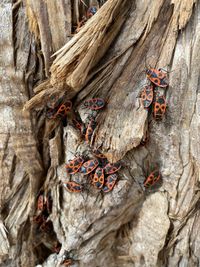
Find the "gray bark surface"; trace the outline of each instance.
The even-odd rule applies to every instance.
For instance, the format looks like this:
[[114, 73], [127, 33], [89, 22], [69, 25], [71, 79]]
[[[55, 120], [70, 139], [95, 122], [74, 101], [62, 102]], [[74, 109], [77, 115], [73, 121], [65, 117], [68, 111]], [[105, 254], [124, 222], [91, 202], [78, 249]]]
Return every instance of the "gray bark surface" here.
[[[63, 260], [67, 254], [74, 260], [71, 266], [108, 267], [164, 267], [198, 267], [200, 262], [199, 203], [200, 130], [200, 98], [199, 94], [200, 52], [200, 6], [198, 0], [161, 0], [147, 1], [110, 0], [106, 1], [34, 0], [1, 0], [0, 7], [0, 112], [0, 146], [1, 172], [0, 191], [0, 266], [25, 267], [31, 266], [46, 267], [62, 266]], [[119, 179], [113, 190], [107, 194], [102, 194], [88, 185], [86, 178], [76, 174], [72, 178], [88, 187], [83, 193], [77, 194], [67, 192], [63, 187], [63, 182], [69, 180], [65, 170], [65, 164], [77, 153], [86, 153], [91, 156], [91, 147], [100, 148], [111, 162], [121, 161], [123, 166], [119, 173]], [[86, 99], [93, 97], [101, 97], [107, 100], [106, 108], [97, 117], [97, 124], [90, 146], [82, 141], [79, 134], [70, 123], [63, 125], [60, 121], [52, 122], [45, 117], [45, 106], [51, 94], [66, 95], [73, 100], [73, 106], [85, 122], [87, 115], [80, 104]], [[156, 122], [139, 103], [138, 95], [142, 87], [146, 84], [145, 65], [169, 70], [169, 88], [159, 90], [166, 95], [168, 105], [166, 114], [162, 121]], [[53, 224], [53, 230], [48, 233], [39, 230], [33, 219], [37, 212], [37, 198], [41, 189], [50, 194], [53, 202], [52, 211], [48, 218]], [[85, 7], [92, 4], [100, 7], [97, 13], [74, 36], [71, 31], [73, 27], [83, 15]], [[162, 174], [162, 183], [152, 189], [144, 190], [143, 183], [148, 173], [156, 166]], [[63, 245], [57, 255], [53, 249], [58, 241]], [[149, 141], [143, 146], [139, 145], [147, 132]]]

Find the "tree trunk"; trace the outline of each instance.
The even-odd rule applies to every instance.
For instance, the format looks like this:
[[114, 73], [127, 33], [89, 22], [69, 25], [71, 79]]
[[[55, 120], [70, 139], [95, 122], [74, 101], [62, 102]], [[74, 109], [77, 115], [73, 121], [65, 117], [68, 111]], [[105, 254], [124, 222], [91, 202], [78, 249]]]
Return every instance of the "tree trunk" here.
[[[61, 266], [68, 260], [72, 266], [108, 267], [127, 266], [150, 266], [188, 267], [199, 266], [200, 259], [199, 208], [199, 194], [200, 136], [198, 132], [200, 125], [199, 98], [200, 42], [200, 4], [194, 0], [161, 0], [147, 1], [110, 0], [106, 1], [34, 0], [1, 0], [0, 9], [1, 36], [0, 40], [1, 54], [0, 60], [1, 80], [1, 181], [0, 254], [1, 266], [40, 266], [44, 267]], [[122, 167], [118, 174], [118, 180], [113, 190], [108, 193], [103, 193], [90, 186], [89, 179], [81, 175], [67, 175], [65, 165], [75, 154], [92, 156], [92, 149], [100, 149], [110, 162], [121, 161]], [[154, 68], [163, 68], [169, 71], [169, 87], [158, 91], [166, 96], [168, 108], [162, 121], [155, 121], [153, 117], [140, 103], [138, 96], [147, 81], [144, 69], [150, 66]], [[82, 139], [79, 131], [74, 128], [72, 120], [78, 114], [84, 123], [89, 115], [82, 106], [83, 100], [98, 97], [106, 99], [106, 106], [97, 116], [97, 124], [89, 144]], [[65, 121], [46, 118], [46, 108], [52, 96], [69, 98], [73, 103], [73, 109]], [[38, 197], [42, 192], [53, 205], [45, 219], [46, 228], [42, 229], [35, 219], [40, 212], [38, 206]], [[147, 175], [155, 168], [159, 169], [163, 181], [149, 189], [144, 188], [143, 183]], [[71, 193], [65, 190], [63, 184], [71, 178], [84, 185], [84, 190], [80, 193]], [[82, 27], [77, 29], [89, 6], [95, 6], [98, 10]], [[140, 144], [147, 134], [149, 140], [144, 145]]]

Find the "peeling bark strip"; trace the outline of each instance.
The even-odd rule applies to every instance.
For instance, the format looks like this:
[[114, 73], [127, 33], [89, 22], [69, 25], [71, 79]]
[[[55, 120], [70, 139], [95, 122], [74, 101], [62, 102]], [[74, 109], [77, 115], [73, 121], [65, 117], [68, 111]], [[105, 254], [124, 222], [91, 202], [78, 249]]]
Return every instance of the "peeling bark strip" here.
[[[117, 0], [100, 1], [86, 0], [60, 0], [56, 1], [26, 0], [16, 1], [2, 0], [0, 6], [0, 46], [2, 50], [0, 58], [0, 86], [1, 94], [0, 147], [1, 169], [0, 192], [0, 262], [0, 266], [39, 267], [59, 267], [64, 260], [72, 262], [74, 266], [107, 267], [125, 266], [146, 267], [197, 267], [200, 261], [199, 205], [200, 137], [199, 87], [200, 67], [200, 5], [198, 1], [188, 0], [121, 1]], [[65, 164], [77, 154], [93, 155], [89, 146], [80, 139], [80, 135], [69, 122], [46, 120], [44, 109], [31, 115], [26, 111], [22, 113], [22, 108], [28, 96], [33, 96], [33, 87], [36, 95], [24, 106], [28, 109], [43, 108], [53, 93], [66, 94], [67, 99], [73, 98], [73, 106], [85, 123], [87, 115], [82, 107], [83, 101], [93, 98], [105, 98], [106, 105], [97, 118], [97, 126], [92, 137], [93, 148], [99, 149], [113, 162], [123, 159], [117, 183], [112, 191], [104, 195], [90, 185], [86, 177], [74, 173], [73, 179], [87, 189], [80, 193], [74, 194], [63, 189], [63, 184], [71, 179], [65, 171]], [[168, 104], [166, 115], [160, 123], [150, 119], [142, 106], [138, 109], [138, 94], [146, 83], [144, 70], [145, 65], [167, 68], [169, 72], [169, 88], [162, 91], [166, 96]], [[103, 6], [69, 42], [73, 21], [79, 21], [85, 7], [98, 4]], [[142, 185], [147, 174], [157, 167], [162, 175], [162, 184], [144, 191]], [[37, 201], [42, 194], [44, 197], [43, 210], [37, 208]], [[147, 134], [149, 140], [143, 147], [139, 144]], [[47, 207], [47, 200], [52, 203], [52, 209]], [[56, 51], [56, 59], [50, 58]]]
[[112, 42], [117, 35], [121, 27], [124, 22], [130, 6], [130, 1], [126, 0], [110, 0], [104, 5], [102, 7], [70, 41], [58, 51], [54, 54], [57, 56], [52, 65], [51, 70], [51, 77], [49, 83], [40, 84], [37, 90], [41, 91], [25, 105], [25, 109], [32, 109], [37, 105], [42, 103], [44, 97], [47, 97], [53, 93], [63, 91], [67, 91], [70, 98], [80, 91], [86, 83], [88, 75], [91, 70], [99, 61], [102, 58]]
[[74, 38], [55, 54], [57, 56], [51, 68], [52, 77], [51, 80], [51, 84], [54, 85], [58, 80], [66, 79], [66, 84], [71, 87], [77, 92], [82, 88], [85, 82], [90, 70], [95, 66], [104, 55], [106, 51], [118, 33], [124, 21], [128, 11], [130, 7], [129, 1], [113, 0], [107, 2], [96, 15], [91, 18], [81, 32], [74, 37]]

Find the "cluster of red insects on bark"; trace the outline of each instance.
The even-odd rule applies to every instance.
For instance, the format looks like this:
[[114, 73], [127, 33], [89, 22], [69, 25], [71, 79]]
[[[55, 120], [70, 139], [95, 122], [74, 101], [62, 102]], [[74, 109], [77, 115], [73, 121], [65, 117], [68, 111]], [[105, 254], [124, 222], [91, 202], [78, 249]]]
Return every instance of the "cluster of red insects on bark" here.
[[[77, 156], [69, 161], [66, 165], [66, 171], [69, 176], [77, 174], [88, 177], [89, 182], [98, 190], [104, 193], [110, 192], [114, 187], [117, 181], [118, 177], [116, 173], [120, 170], [121, 166], [120, 162], [110, 163], [103, 153], [99, 150], [95, 150], [90, 147], [93, 158], [88, 158], [84, 156]], [[94, 98], [83, 101], [82, 108], [89, 109], [90, 113], [84, 124], [73, 108], [72, 102], [69, 100], [65, 100], [64, 97], [60, 98], [52, 97], [46, 105], [46, 117], [50, 120], [57, 120], [61, 121], [67, 118], [80, 134], [82, 139], [89, 145], [90, 145], [94, 132], [95, 128], [97, 124], [96, 119], [97, 113], [105, 107], [106, 101], [101, 98]], [[159, 87], [166, 89], [168, 85], [167, 74], [161, 70], [153, 69], [147, 69], [146, 72], [149, 85], [146, 85], [140, 93], [141, 104], [148, 112], [153, 110], [153, 115], [157, 121], [158, 120], [162, 119], [166, 110], [166, 103], [165, 96], [159, 94]], [[52, 221], [47, 219], [52, 209], [52, 200], [49, 194], [45, 196], [44, 192], [41, 192], [38, 197], [37, 202], [37, 212], [33, 219], [38, 226], [40, 230], [47, 233], [53, 231], [53, 226]], [[144, 187], [147, 188], [151, 187], [159, 181], [161, 177], [160, 171], [156, 169], [150, 173], [143, 183]], [[77, 193], [81, 192], [85, 189], [85, 185], [79, 183], [71, 180], [63, 183], [64, 188], [71, 193]], [[73, 258], [67, 257], [62, 264], [68, 266], [72, 264]], [[59, 253], [61, 245], [58, 241], [52, 249], [54, 252]]]
[[[66, 165], [66, 170], [69, 175], [79, 174], [80, 175], [87, 176], [92, 185], [105, 193], [110, 192], [114, 187], [117, 181], [117, 177], [116, 172], [121, 168], [121, 164], [119, 162], [113, 163], [109, 163], [106, 157], [98, 150], [93, 150], [92, 153], [95, 158], [89, 159], [82, 156], [78, 156], [69, 161]], [[153, 110], [153, 115], [157, 121], [162, 119], [166, 110], [166, 100], [164, 95], [160, 95], [158, 87], [167, 89], [168, 83], [167, 74], [160, 69], [146, 69], [146, 73], [149, 84], [145, 86], [140, 93], [141, 103], [145, 109], [149, 111]], [[96, 116], [98, 111], [104, 108], [105, 104], [105, 100], [101, 98], [94, 98], [84, 101], [82, 107], [89, 109], [92, 112], [85, 124], [77, 117], [73, 117], [72, 120], [73, 125], [79, 130], [86, 143], [90, 144], [96, 125]], [[46, 114], [47, 118], [52, 119], [61, 119], [67, 116], [72, 109], [72, 102], [68, 100], [64, 102], [62, 98], [56, 101], [52, 104], [48, 103]], [[76, 192], [82, 192], [85, 186], [75, 181], [69, 181], [64, 183], [66, 190], [73, 193]], [[144, 182], [144, 187], [149, 187], [155, 184], [160, 179], [161, 175], [158, 170], [154, 170], [147, 178]]]
[[140, 93], [141, 102], [144, 108], [148, 110], [149, 111], [152, 107], [153, 111], [153, 115], [156, 120], [161, 120], [165, 114], [167, 105], [166, 104], [166, 99], [164, 95], [165, 94], [161, 95], [160, 96], [159, 87], [165, 89], [169, 86], [168, 85], [167, 73], [163, 72], [162, 69], [146, 69], [146, 72], [149, 83], [150, 84], [146, 85]]
[[[94, 159], [90, 159], [86, 161], [81, 157], [77, 157], [72, 160], [69, 161], [66, 166], [66, 170], [68, 174], [73, 174], [77, 173], [81, 174], [85, 176], [87, 175], [89, 180], [93, 186], [97, 189], [101, 190], [105, 193], [107, 193], [111, 191], [115, 185], [118, 177], [117, 176], [116, 172], [121, 168], [121, 164], [117, 162], [118, 163], [109, 163], [105, 156], [100, 152], [98, 150], [94, 151], [93, 150]], [[84, 187], [80, 184], [73, 181], [69, 181], [64, 183], [64, 187], [70, 192], [79, 192], [83, 191]]]
[[[165, 114], [167, 105], [165, 95], [160, 95], [159, 88], [165, 89], [167, 88], [169, 84], [167, 74], [168, 73], [161, 69], [147, 68], [145, 69], [148, 81], [149, 85], [148, 83], [142, 90], [139, 95], [140, 97], [142, 106], [149, 112], [153, 111], [153, 117], [157, 120], [161, 120]], [[161, 177], [160, 171], [156, 169], [152, 172], [149, 175], [144, 182], [144, 187], [151, 187], [159, 181]], [[141, 144], [143, 145], [145, 142], [145, 140], [142, 140]]]
[[[72, 175], [77, 174], [87, 176], [91, 184], [96, 188], [100, 190], [105, 193], [107, 193], [111, 191], [116, 183], [118, 177], [116, 173], [121, 167], [120, 163], [109, 163], [106, 157], [98, 150], [92, 150], [93, 157], [94, 158], [90, 159], [84, 156], [78, 156], [71, 160], [66, 164], [66, 171], [68, 175]], [[72, 123], [80, 132], [82, 139], [89, 145], [91, 141], [96, 125], [96, 118], [98, 111], [104, 108], [105, 104], [104, 99], [100, 98], [94, 98], [84, 101], [82, 107], [88, 109], [92, 112], [88, 117], [84, 124], [79, 117], [72, 117]], [[85, 189], [83, 185], [74, 181], [68, 181], [63, 184], [66, 190], [73, 193], [77, 192], [81, 192]], [[69, 101], [58, 105], [61, 105], [57, 107], [55, 113], [57, 118], [65, 117], [69, 113], [68, 107], [73, 105], [69, 105]], [[59, 112], [60, 108], [62, 106], [66, 105], [67, 102], [66, 108], [61, 109], [65, 112]], [[52, 118], [55, 118], [54, 114]]]
[[[92, 150], [93, 159], [90, 159], [84, 156], [78, 156], [69, 161], [66, 165], [66, 171], [69, 176], [77, 174], [88, 177], [89, 182], [97, 189], [105, 193], [110, 192], [116, 184], [118, 177], [116, 173], [121, 168], [121, 164], [119, 162], [115, 163], [109, 163], [106, 157], [98, 150]], [[84, 124], [74, 111], [72, 107], [72, 102], [63, 98], [56, 99], [55, 97], [52, 97], [46, 107], [46, 116], [48, 120], [55, 120], [62, 121], [67, 119], [75, 127], [86, 144], [90, 144], [96, 124], [96, 117], [99, 111], [105, 107], [105, 101], [101, 98], [94, 98], [84, 101], [82, 108], [88, 109], [92, 112], [88, 117], [89, 119]], [[48, 233], [53, 232], [53, 226], [52, 221], [48, 218], [52, 209], [52, 200], [49, 194], [46, 197], [44, 192], [41, 191], [37, 199], [37, 212], [33, 219], [33, 220], [41, 231]], [[72, 180], [63, 183], [64, 188], [71, 193], [78, 193], [84, 191], [84, 185]], [[62, 265], [67, 266], [71, 265], [74, 262], [72, 258], [68, 256], [63, 260]], [[60, 253], [61, 245], [58, 241], [52, 248], [52, 252]]]

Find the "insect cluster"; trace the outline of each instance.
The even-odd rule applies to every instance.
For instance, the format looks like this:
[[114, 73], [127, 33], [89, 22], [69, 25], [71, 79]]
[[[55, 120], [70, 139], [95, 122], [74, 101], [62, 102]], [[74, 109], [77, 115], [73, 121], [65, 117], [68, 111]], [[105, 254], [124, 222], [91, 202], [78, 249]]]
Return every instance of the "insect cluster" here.
[[[98, 150], [94, 150], [92, 153], [94, 157], [91, 159], [79, 156], [69, 161], [66, 165], [66, 170], [68, 175], [72, 175], [77, 174], [84, 176], [88, 176], [89, 180], [94, 187], [101, 190], [105, 193], [110, 192], [113, 188], [116, 183], [118, 177], [116, 173], [122, 166], [118, 163], [109, 163], [106, 157]], [[91, 143], [93, 134], [97, 123], [96, 119], [98, 112], [104, 108], [105, 104], [105, 100], [101, 98], [95, 98], [89, 99], [83, 102], [82, 107], [83, 109], [87, 109], [90, 113], [86, 120], [85, 124], [73, 109], [72, 106], [72, 102], [69, 100], [64, 100], [64, 97], [58, 99], [53, 97], [47, 104], [46, 113], [46, 117], [51, 120], [60, 120], [68, 118], [68, 119], [72, 124], [79, 132], [82, 138], [88, 145]], [[74, 181], [69, 181], [64, 183], [64, 187], [70, 192], [81, 192], [84, 190], [84, 186]]]
[[[95, 158], [94, 159], [90, 159], [86, 161], [81, 157], [77, 157], [69, 161], [66, 165], [66, 170], [68, 174], [73, 174], [77, 173], [84, 176], [87, 176], [91, 184], [97, 189], [101, 190], [105, 193], [109, 192], [112, 190], [116, 183], [117, 179], [118, 178], [116, 173], [121, 167], [120, 163], [109, 163], [105, 156], [97, 150], [93, 152]], [[64, 183], [64, 187], [70, 192], [82, 192], [84, 188], [84, 186], [76, 182], [73, 181], [69, 181]]]
[[[120, 168], [121, 166], [118, 162], [113, 164], [109, 163], [107, 159], [100, 151], [92, 151], [94, 158], [86, 158], [82, 156], [75, 157], [66, 164], [66, 170], [69, 176], [70, 175], [78, 174], [82, 176], [88, 176], [90, 183], [96, 188], [106, 193], [111, 191], [116, 183], [117, 179], [116, 173]], [[64, 100], [64, 98], [52, 99], [53, 100], [48, 102], [46, 110], [46, 117], [51, 120], [62, 119], [67, 117], [71, 118], [71, 122], [75, 128], [79, 130], [82, 138], [87, 144], [91, 144], [92, 139], [97, 122], [96, 119], [98, 112], [104, 108], [105, 104], [105, 100], [101, 98], [95, 98], [89, 99], [83, 102], [82, 107], [89, 110], [90, 114], [87, 118], [85, 124], [73, 109], [71, 100]], [[166, 110], [166, 100], [164, 95], [160, 95], [159, 88], [167, 89], [168, 83], [167, 74], [160, 69], [146, 69], [146, 73], [149, 83], [149, 84], [144, 87], [140, 94], [141, 102], [144, 108], [150, 111], [153, 109], [153, 115], [156, 120], [162, 119]], [[70, 192], [81, 192], [85, 189], [85, 185], [70, 180], [64, 183], [64, 187]], [[149, 187], [155, 184], [159, 180], [161, 176], [158, 170], [154, 170], [147, 178], [144, 182], [144, 187]], [[141, 144], [146, 142], [142, 140]]]
[[165, 89], [168, 87], [168, 83], [167, 74], [161, 69], [156, 70], [158, 69], [149, 68], [151, 69], [146, 69], [146, 73], [149, 84], [148, 84], [144, 87], [140, 93], [141, 102], [144, 108], [148, 110], [149, 111], [152, 107], [153, 113], [153, 115], [156, 120], [161, 120], [163, 117], [166, 111], [166, 107], [167, 107], [165, 95], [160, 95], [159, 88], [161, 88]]
[[[106, 157], [98, 150], [94, 150], [92, 153], [94, 157], [93, 159], [84, 159], [84, 157], [76, 157], [68, 162], [66, 165], [66, 170], [68, 174], [72, 175], [76, 173], [80, 175], [87, 176], [92, 185], [96, 188], [103, 191], [105, 193], [110, 192], [113, 188], [116, 183], [117, 179], [116, 173], [122, 166], [118, 163], [112, 163], [114, 164], [109, 163]], [[105, 105], [104, 99], [100, 98], [95, 98], [84, 101], [82, 107], [90, 110], [91, 114], [88, 117], [89, 121], [84, 125], [79, 122], [74, 123], [80, 131], [86, 142], [88, 145], [91, 142], [94, 130], [97, 124], [96, 118], [98, 111], [102, 109]], [[70, 192], [81, 192], [84, 190], [84, 186], [74, 181], [69, 181], [64, 184], [65, 188]]]
[[[147, 75], [148, 83], [150, 84], [148, 84], [144, 87], [140, 93], [141, 103], [144, 108], [149, 111], [153, 110], [153, 117], [157, 120], [161, 120], [163, 117], [166, 111], [166, 107], [167, 107], [165, 95], [160, 95], [159, 89], [161, 88], [163, 89], [167, 89], [168, 85], [169, 85], [167, 75], [168, 74], [161, 69], [148, 68], [145, 70]], [[155, 184], [160, 180], [161, 176], [160, 172], [156, 169], [150, 173], [144, 182], [144, 187], [146, 188], [151, 187]], [[141, 141], [141, 145], [144, 145], [147, 140], [147, 136]]]
[[[66, 121], [74, 127], [80, 135], [81, 140], [87, 145], [90, 151], [90, 156], [85, 156], [84, 154], [76, 156], [67, 162], [65, 166], [67, 174], [70, 179], [67, 181], [63, 182], [63, 186], [69, 193], [80, 193], [87, 189], [88, 186], [95, 188], [98, 192], [107, 193], [112, 191], [117, 182], [118, 178], [117, 172], [119, 171], [122, 166], [120, 162], [110, 163], [104, 154], [99, 150], [93, 149], [91, 145], [97, 124], [97, 114], [105, 107], [106, 101], [102, 98], [92, 98], [84, 101], [81, 107], [89, 112], [89, 116], [83, 122], [78, 113], [74, 108], [71, 100], [65, 98], [65, 96], [61, 97], [52, 96], [46, 104], [45, 112], [47, 120], [54, 121]], [[153, 110], [153, 115], [156, 120], [162, 119], [166, 110], [166, 103], [165, 96], [159, 93], [160, 88], [166, 89], [168, 85], [167, 74], [160, 69], [147, 69], [146, 73], [149, 84], [144, 87], [140, 94], [141, 102], [142, 106], [149, 111]], [[43, 232], [49, 233], [53, 232], [53, 225], [49, 217], [52, 211], [52, 200], [49, 194], [46, 195], [42, 190], [37, 199], [37, 210], [33, 220], [37, 225], [39, 229]], [[158, 169], [154, 169], [145, 180], [143, 184], [146, 189], [156, 184], [161, 178], [161, 174]], [[62, 262], [62, 265], [66, 266], [70, 266], [75, 260], [72, 254], [67, 254], [65, 258]], [[59, 253], [62, 245], [61, 245], [58, 240], [52, 249], [55, 253]], [[85, 182], [83, 184], [80, 180]]]
[[[114, 187], [117, 181], [118, 177], [117, 173], [121, 166], [120, 162], [114, 163], [109, 163], [108, 159], [98, 150], [94, 150], [91, 146], [92, 139], [94, 135], [94, 131], [97, 124], [97, 114], [105, 107], [106, 101], [101, 98], [94, 98], [86, 100], [81, 104], [82, 111], [86, 110], [86, 114], [90, 113], [84, 121], [81, 119], [77, 111], [73, 106], [71, 100], [65, 98], [65, 96], [61, 97], [52, 96], [46, 105], [45, 114], [47, 121], [53, 122], [58, 121], [59, 123], [66, 122], [75, 128], [81, 139], [88, 148], [90, 156], [81, 155], [69, 160], [65, 166], [67, 175], [70, 179], [67, 181], [63, 182], [63, 187], [67, 192], [74, 193], [80, 193], [87, 189], [88, 186], [104, 193], [110, 192]], [[53, 226], [52, 222], [49, 218], [52, 208], [52, 201], [50, 195], [46, 195], [42, 190], [37, 199], [37, 207], [36, 216], [34, 216], [33, 220], [37, 225], [40, 231], [51, 234], [53, 231]], [[61, 262], [63, 266], [70, 266], [74, 261], [73, 255], [67, 255], [65, 259]], [[58, 242], [52, 247], [52, 252], [59, 253], [62, 245]], [[80, 183], [81, 179], [85, 183]]]

